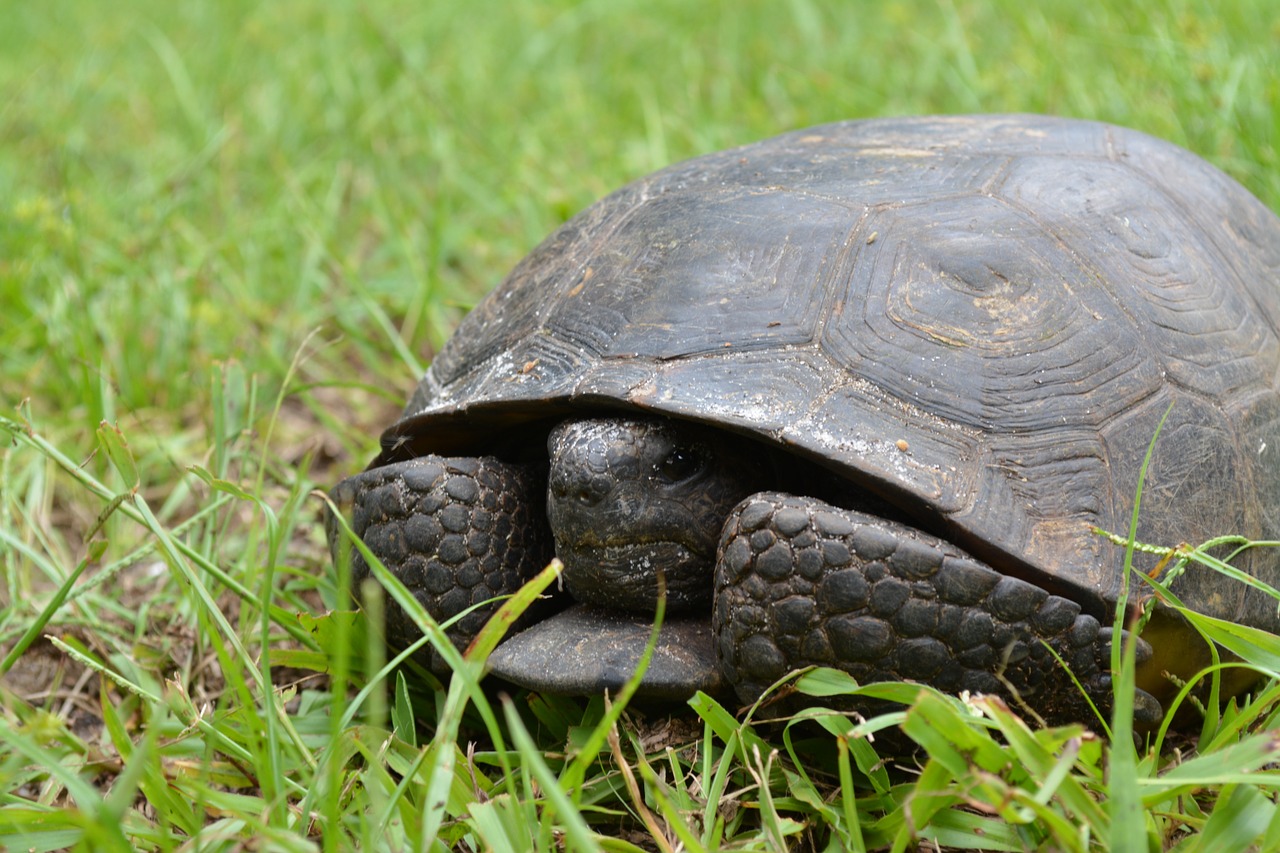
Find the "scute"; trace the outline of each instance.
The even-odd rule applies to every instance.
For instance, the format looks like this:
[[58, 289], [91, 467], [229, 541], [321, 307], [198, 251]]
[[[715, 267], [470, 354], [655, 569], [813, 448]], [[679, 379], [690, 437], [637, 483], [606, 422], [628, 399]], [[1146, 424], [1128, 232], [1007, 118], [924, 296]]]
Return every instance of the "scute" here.
[[1232, 394], [1258, 380], [1256, 365], [1277, 356], [1258, 351], [1277, 344], [1274, 328], [1268, 328], [1244, 279], [1234, 272], [1213, 231], [1226, 232], [1220, 225], [1211, 230], [1153, 180], [1120, 163], [1061, 162], [1029, 158], [1019, 161], [1001, 187], [1001, 194], [1031, 211], [1049, 232], [1066, 242], [1080, 241], [1082, 222], [1094, 222], [1085, 248], [1096, 269], [1096, 280], [1118, 307], [1140, 316], [1132, 335], [1160, 354], [1159, 365], [1169, 370], [1177, 383], [1207, 395]]
[[[1103, 615], [1121, 588], [1123, 553], [1092, 530], [1126, 531], [1142, 459], [1161, 419], [1168, 412], [1144, 493], [1139, 535], [1168, 545], [1228, 532], [1260, 537], [1280, 534], [1280, 387], [1280, 221], [1234, 181], [1184, 150], [1136, 132], [1095, 123], [1030, 116], [976, 116], [859, 121], [813, 128], [682, 163], [636, 182], [584, 211], [535, 249], [465, 321], [428, 371], [400, 422], [385, 434], [382, 462], [444, 447], [481, 452], [493, 436], [519, 437], [523, 422], [598, 408], [642, 410], [719, 425], [813, 458], [893, 502], [968, 551]], [[1214, 615], [1254, 614], [1253, 625], [1280, 628], [1272, 606], [1219, 594], [1217, 580], [1188, 580], [1189, 602]], [[1276, 559], [1259, 551], [1247, 568], [1274, 584], [1280, 580]]]
[[[546, 323], [550, 334], [600, 358], [682, 358], [726, 347], [773, 347], [809, 343], [825, 306], [828, 272], [841, 255], [850, 236], [847, 221], [851, 212], [841, 205], [779, 193], [757, 194], [711, 190], [701, 194], [661, 196], [630, 212], [613, 233], [613, 239], [592, 256], [584, 277], [556, 296], [562, 304]], [[575, 310], [576, 302], [585, 298], [590, 287], [590, 310]], [[757, 234], [776, 231], [770, 241], [756, 241]], [[658, 290], [650, 285], [656, 278], [665, 284]], [[595, 281], [607, 282], [607, 287], [596, 289]]]
[[1084, 422], [1096, 425], [1155, 390], [1162, 381], [1161, 368], [1136, 348], [1111, 346], [1118, 328], [1136, 340], [1128, 312], [1100, 286], [1099, 273], [1078, 250], [1046, 231], [1023, 211], [983, 194], [898, 207], [867, 224], [885, 235], [860, 251], [843, 295], [844, 310], [828, 322], [822, 344], [835, 360], [888, 393], [956, 424], [991, 431], [1024, 431]]

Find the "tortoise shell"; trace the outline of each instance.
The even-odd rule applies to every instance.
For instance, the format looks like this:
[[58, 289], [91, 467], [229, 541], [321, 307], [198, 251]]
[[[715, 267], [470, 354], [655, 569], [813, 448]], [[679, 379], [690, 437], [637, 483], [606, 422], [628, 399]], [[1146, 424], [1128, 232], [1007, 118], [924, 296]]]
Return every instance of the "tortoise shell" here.
[[[1127, 532], [1143, 460], [1163, 418], [1142, 497], [1138, 537], [1159, 544], [1193, 543], [1228, 532], [1257, 537], [1280, 532], [1280, 221], [1243, 187], [1196, 156], [1139, 132], [1092, 122], [1018, 115], [884, 119], [828, 124], [684, 162], [632, 183], [574, 217], [532, 252], [463, 322], [429, 369], [399, 422], [387, 430], [376, 466], [427, 452], [476, 454], [542, 439], [547, 422], [578, 412], [615, 409], [649, 412], [716, 425], [819, 462], [996, 567], [1078, 601], [1106, 621], [1122, 585], [1124, 551], [1094, 531]], [[1175, 588], [1194, 609], [1275, 629], [1276, 609], [1264, 596], [1194, 566]], [[1244, 554], [1240, 566], [1274, 584], [1280, 571], [1270, 551]]]

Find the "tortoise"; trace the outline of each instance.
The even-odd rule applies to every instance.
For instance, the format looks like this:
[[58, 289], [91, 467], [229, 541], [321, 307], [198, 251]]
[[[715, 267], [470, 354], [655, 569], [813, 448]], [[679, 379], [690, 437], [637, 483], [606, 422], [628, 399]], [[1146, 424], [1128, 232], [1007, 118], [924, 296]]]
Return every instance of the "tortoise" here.
[[[333, 488], [356, 533], [438, 620], [512, 590], [558, 553], [568, 597], [499, 647], [491, 660], [496, 675], [536, 690], [581, 694], [617, 687], [633, 672], [663, 582], [669, 616], [641, 690], [666, 698], [727, 689], [749, 703], [792, 669], [834, 665], [860, 679], [910, 679], [951, 691], [1012, 692], [1050, 720], [1087, 719], [1090, 711], [1051, 647], [1102, 709], [1110, 706], [1109, 651], [1125, 553], [1096, 530], [1127, 532], [1144, 457], [1162, 420], [1141, 500], [1138, 539], [1176, 545], [1230, 532], [1258, 538], [1280, 529], [1280, 220], [1235, 181], [1184, 149], [1129, 129], [1060, 117], [999, 115], [870, 119], [823, 125], [677, 164], [630, 184], [579, 213], [539, 245], [467, 316], [433, 362], [369, 468]], [[1178, 612], [1158, 604], [1138, 641], [1138, 720], [1159, 721], [1174, 688], [1163, 672], [1187, 678], [1209, 659], [1206, 645]], [[1182, 602], [1198, 611], [1275, 631], [1280, 626], [1273, 600], [1207, 569], [1191, 566], [1173, 585]], [[1272, 585], [1280, 579], [1276, 554], [1254, 548], [1235, 565]], [[387, 637], [401, 647], [420, 635], [410, 619], [392, 607]], [[462, 617], [450, 635], [466, 643], [494, 605]], [[369, 574], [356, 555], [354, 577]]]

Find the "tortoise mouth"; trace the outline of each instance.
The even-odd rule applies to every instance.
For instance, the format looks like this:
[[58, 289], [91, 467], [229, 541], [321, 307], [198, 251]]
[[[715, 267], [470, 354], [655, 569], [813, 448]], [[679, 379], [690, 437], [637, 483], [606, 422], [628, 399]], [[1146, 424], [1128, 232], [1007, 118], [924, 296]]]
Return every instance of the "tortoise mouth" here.
[[666, 582], [668, 612], [688, 612], [700, 609], [709, 613], [713, 589], [713, 571], [711, 559], [682, 543], [673, 541], [647, 541], [641, 542], [564, 546], [558, 547], [558, 555], [564, 565], [563, 579], [570, 593], [579, 601], [628, 611], [651, 612], [655, 609], [659, 593], [659, 576]]

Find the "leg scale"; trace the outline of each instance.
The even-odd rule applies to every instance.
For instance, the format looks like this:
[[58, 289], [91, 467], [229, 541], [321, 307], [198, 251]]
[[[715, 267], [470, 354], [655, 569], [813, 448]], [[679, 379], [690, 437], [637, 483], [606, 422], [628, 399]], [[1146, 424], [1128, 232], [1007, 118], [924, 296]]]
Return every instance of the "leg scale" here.
[[[951, 544], [901, 524], [811, 499], [763, 492], [739, 504], [726, 523], [719, 550], [713, 627], [724, 672], [744, 701], [753, 701], [772, 683], [793, 669], [810, 665], [836, 666], [863, 683], [880, 680], [913, 680], [953, 693], [967, 691], [1009, 696], [1013, 691], [1050, 722], [1093, 721], [1090, 710], [1068, 674], [1053, 658], [1046, 644], [1059, 654], [1105, 714], [1111, 706], [1110, 633], [1075, 603], [1023, 580], [999, 573]], [[1139, 690], [1136, 709], [1140, 720], [1158, 720], [1163, 712], [1154, 698]], [[1150, 657], [1151, 647], [1139, 639], [1138, 662]]]

